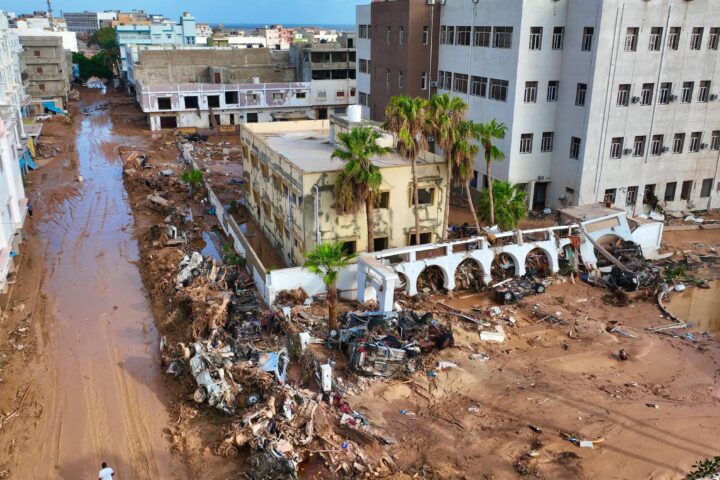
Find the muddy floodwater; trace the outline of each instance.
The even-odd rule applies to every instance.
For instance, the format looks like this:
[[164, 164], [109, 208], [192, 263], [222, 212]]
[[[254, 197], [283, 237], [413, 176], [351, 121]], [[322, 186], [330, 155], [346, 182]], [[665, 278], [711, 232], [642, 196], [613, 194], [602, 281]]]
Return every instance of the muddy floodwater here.
[[41, 381], [50, 390], [41, 418], [42, 441], [23, 453], [23, 470], [16, 479], [95, 479], [103, 460], [116, 470], [116, 478], [152, 480], [185, 478], [178, 459], [173, 458], [163, 431], [168, 421], [167, 400], [164, 396], [158, 350], [158, 337], [150, 308], [137, 267], [138, 247], [133, 231], [133, 221], [122, 179], [122, 166], [117, 153], [117, 148], [139, 140], [115, 135], [108, 111], [84, 103], [90, 113], [76, 116], [75, 164], [83, 180], [70, 179], [71, 193], [37, 223], [39, 234], [47, 240], [45, 267], [47, 272], [45, 290], [55, 317], [45, 328], [43, 351], [49, 358], [49, 370]]
[[680, 319], [688, 323], [693, 323], [696, 330], [703, 332], [714, 332], [717, 337], [720, 332], [720, 282], [716, 281], [710, 283], [710, 288], [704, 289], [695, 287], [689, 288], [682, 292], [675, 292], [671, 293], [667, 306], [668, 310]]

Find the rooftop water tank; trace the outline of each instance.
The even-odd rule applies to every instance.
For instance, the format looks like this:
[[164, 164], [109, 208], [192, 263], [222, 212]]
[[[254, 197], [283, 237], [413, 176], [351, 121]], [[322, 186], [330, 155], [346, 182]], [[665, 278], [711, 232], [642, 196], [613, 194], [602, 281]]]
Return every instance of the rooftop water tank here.
[[358, 123], [362, 121], [362, 107], [359, 105], [349, 105], [347, 113], [347, 118], [348, 122], [354, 123]]

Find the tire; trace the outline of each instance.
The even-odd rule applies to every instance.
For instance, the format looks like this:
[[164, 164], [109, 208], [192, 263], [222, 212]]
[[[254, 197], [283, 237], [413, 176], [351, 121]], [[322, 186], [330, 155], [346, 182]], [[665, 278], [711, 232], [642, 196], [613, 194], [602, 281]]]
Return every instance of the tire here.
[[204, 403], [207, 398], [207, 394], [204, 388], [200, 387], [198, 388], [197, 388], [193, 394], [193, 399], [196, 403], [200, 404]]

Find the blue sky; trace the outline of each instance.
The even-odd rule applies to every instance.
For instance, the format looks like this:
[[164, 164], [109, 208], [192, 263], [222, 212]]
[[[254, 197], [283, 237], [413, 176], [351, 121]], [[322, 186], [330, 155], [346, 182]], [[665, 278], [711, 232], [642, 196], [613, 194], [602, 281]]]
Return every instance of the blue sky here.
[[[266, 23], [350, 24], [354, 24], [355, 5], [370, 3], [370, 0], [143, 0], [53, 0], [53, 12], [72, 11], [118, 9], [122, 10], [141, 9], [154, 13], [160, 13], [175, 19], [184, 11], [189, 11], [201, 22], [233, 24]], [[46, 0], [0, 0], [0, 9], [22, 13], [46, 9]]]

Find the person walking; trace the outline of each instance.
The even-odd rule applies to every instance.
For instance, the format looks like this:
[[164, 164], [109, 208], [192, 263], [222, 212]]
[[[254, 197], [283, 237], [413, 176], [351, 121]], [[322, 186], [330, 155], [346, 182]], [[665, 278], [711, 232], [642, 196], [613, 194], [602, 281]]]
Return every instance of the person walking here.
[[101, 466], [101, 470], [99, 472], [98, 476], [98, 480], [112, 480], [112, 477], [114, 477], [114, 472], [112, 468], [108, 467], [106, 463], [104, 461]]

